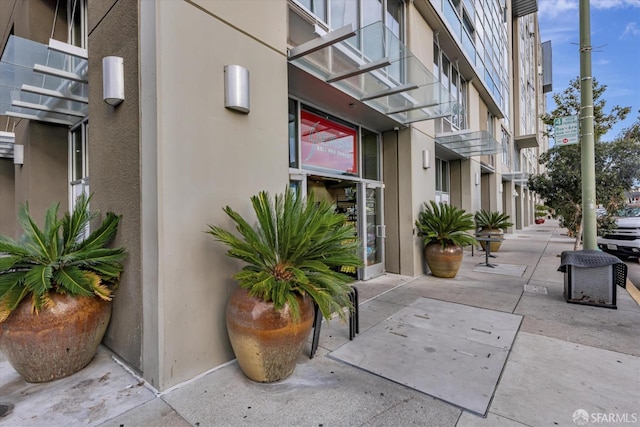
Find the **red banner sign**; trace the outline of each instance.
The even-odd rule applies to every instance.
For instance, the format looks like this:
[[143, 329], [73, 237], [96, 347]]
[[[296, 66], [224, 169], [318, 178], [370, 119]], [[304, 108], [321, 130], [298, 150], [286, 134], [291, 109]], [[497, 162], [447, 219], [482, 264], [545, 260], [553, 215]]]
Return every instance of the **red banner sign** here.
[[301, 114], [301, 148], [302, 162], [304, 166], [340, 173], [357, 174], [357, 145], [356, 130], [334, 122], [303, 110]]

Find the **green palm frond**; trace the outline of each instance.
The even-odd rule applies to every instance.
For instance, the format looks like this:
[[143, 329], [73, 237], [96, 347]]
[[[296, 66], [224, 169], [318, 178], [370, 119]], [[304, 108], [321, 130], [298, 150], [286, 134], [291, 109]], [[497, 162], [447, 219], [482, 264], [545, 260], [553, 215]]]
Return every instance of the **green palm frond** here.
[[448, 204], [440, 204], [433, 201], [424, 204], [424, 209], [420, 213], [415, 223], [419, 234], [422, 237], [425, 244], [432, 242], [440, 242], [443, 247], [449, 244], [461, 246], [474, 244], [476, 240], [468, 231], [475, 229], [472, 213], [468, 213], [464, 210]]
[[89, 212], [88, 205], [91, 196], [81, 195], [73, 212], [64, 214], [62, 218], [58, 217], [59, 203], [54, 203], [45, 212], [44, 225], [41, 230], [30, 215], [28, 205], [21, 206], [18, 212], [18, 221], [24, 231], [18, 242], [6, 236], [0, 236], [0, 323], [4, 320], [17, 305], [26, 297], [30, 297], [34, 312], [38, 312], [44, 307], [51, 303], [50, 293], [58, 293], [79, 296], [94, 296], [104, 299], [110, 299], [123, 268], [121, 263], [126, 256], [124, 248], [106, 248], [117, 232], [118, 223], [121, 217], [108, 212], [99, 227], [86, 238], [83, 238], [90, 221], [97, 216], [97, 212]]
[[335, 311], [343, 318], [347, 316], [342, 309], [350, 306], [348, 295], [353, 277], [334, 271], [343, 266], [358, 267], [362, 265], [358, 252], [359, 247], [354, 227], [347, 223], [344, 215], [336, 213], [334, 206], [323, 200], [318, 202], [311, 193], [306, 199], [289, 188], [283, 193], [271, 198], [266, 191], [250, 197], [257, 223], [253, 226], [229, 206], [222, 209], [233, 220], [238, 236], [218, 226], [209, 225], [208, 233], [228, 247], [227, 255], [247, 263], [234, 277], [242, 287], [248, 290], [251, 295], [273, 302], [278, 310], [289, 302], [294, 317], [300, 314], [295, 296], [299, 294], [309, 295], [318, 305], [324, 316], [328, 319]]
[[505, 213], [494, 211], [484, 210], [480, 210], [475, 213], [474, 217], [474, 221], [477, 227], [486, 228], [506, 230], [509, 227], [513, 226], [513, 223], [509, 221], [510, 216]]
[[90, 221], [94, 218], [96, 214], [89, 211], [89, 203], [92, 197], [82, 193], [76, 201], [76, 206], [72, 213], [65, 213], [62, 220], [62, 230], [64, 242], [64, 248], [72, 251], [76, 244], [83, 240], [81, 238], [85, 231]]

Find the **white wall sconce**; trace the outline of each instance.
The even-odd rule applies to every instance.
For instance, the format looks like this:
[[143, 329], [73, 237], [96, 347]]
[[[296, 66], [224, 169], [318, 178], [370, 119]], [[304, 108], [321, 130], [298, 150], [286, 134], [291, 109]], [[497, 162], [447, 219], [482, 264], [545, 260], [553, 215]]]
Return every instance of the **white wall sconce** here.
[[250, 113], [250, 89], [249, 70], [239, 65], [227, 65], [224, 67], [225, 87], [225, 108], [240, 112], [246, 114]]
[[475, 173], [475, 184], [476, 186], [480, 185], [480, 173]]
[[499, 193], [502, 193], [504, 189], [503, 190], [503, 185], [504, 184], [500, 183], [499, 188]]
[[422, 153], [422, 165], [423, 169], [427, 169], [431, 167], [431, 160], [430, 151], [428, 150], [423, 150]]
[[123, 58], [114, 56], [108, 56], [103, 58], [103, 98], [106, 103], [112, 106], [116, 106], [124, 100], [124, 69]]
[[14, 149], [13, 154], [14, 155], [13, 162], [16, 165], [23, 165], [24, 163], [24, 145], [14, 144], [13, 149]]

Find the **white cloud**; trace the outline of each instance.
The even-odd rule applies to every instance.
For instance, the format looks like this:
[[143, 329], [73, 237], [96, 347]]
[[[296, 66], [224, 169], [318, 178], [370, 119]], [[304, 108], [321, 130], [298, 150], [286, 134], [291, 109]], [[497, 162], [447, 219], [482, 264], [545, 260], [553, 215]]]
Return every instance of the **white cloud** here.
[[638, 28], [638, 26], [636, 22], [629, 22], [631, 23], [627, 23], [623, 32], [619, 38], [621, 39], [627, 37], [631, 37], [640, 36], [640, 28]]
[[624, 7], [640, 7], [640, 0], [591, 0], [590, 4], [593, 8], [598, 9], [608, 9]]
[[[553, 19], [564, 14], [569, 11], [578, 10], [578, 0], [539, 0], [538, 7], [538, 12], [541, 17], [546, 18]], [[633, 1], [640, 2], [640, 0], [628, 0]], [[605, 0], [599, 0], [602, 1], [607, 1]]]

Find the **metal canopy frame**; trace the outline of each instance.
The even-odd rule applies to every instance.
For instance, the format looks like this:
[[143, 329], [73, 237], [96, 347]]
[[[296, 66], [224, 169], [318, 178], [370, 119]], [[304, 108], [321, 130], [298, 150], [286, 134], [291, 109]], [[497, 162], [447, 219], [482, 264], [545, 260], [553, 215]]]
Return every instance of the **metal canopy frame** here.
[[435, 142], [453, 152], [464, 158], [486, 155], [497, 154], [502, 152], [502, 145], [494, 139], [493, 135], [487, 131], [479, 131], [463, 130], [460, 131], [436, 134]]
[[0, 158], [9, 158], [13, 159], [14, 155], [15, 133], [11, 132], [0, 131]]
[[13, 117], [72, 126], [86, 118], [88, 113], [88, 63], [87, 50], [52, 39], [46, 45], [11, 35], [0, 60], [0, 114]]
[[381, 21], [355, 30], [349, 25], [328, 33], [316, 24], [313, 28], [318, 37], [290, 49], [288, 59], [290, 63], [392, 119], [396, 124], [405, 125], [414, 122], [447, 116], [462, 111], [462, 107], [436, 78]]

